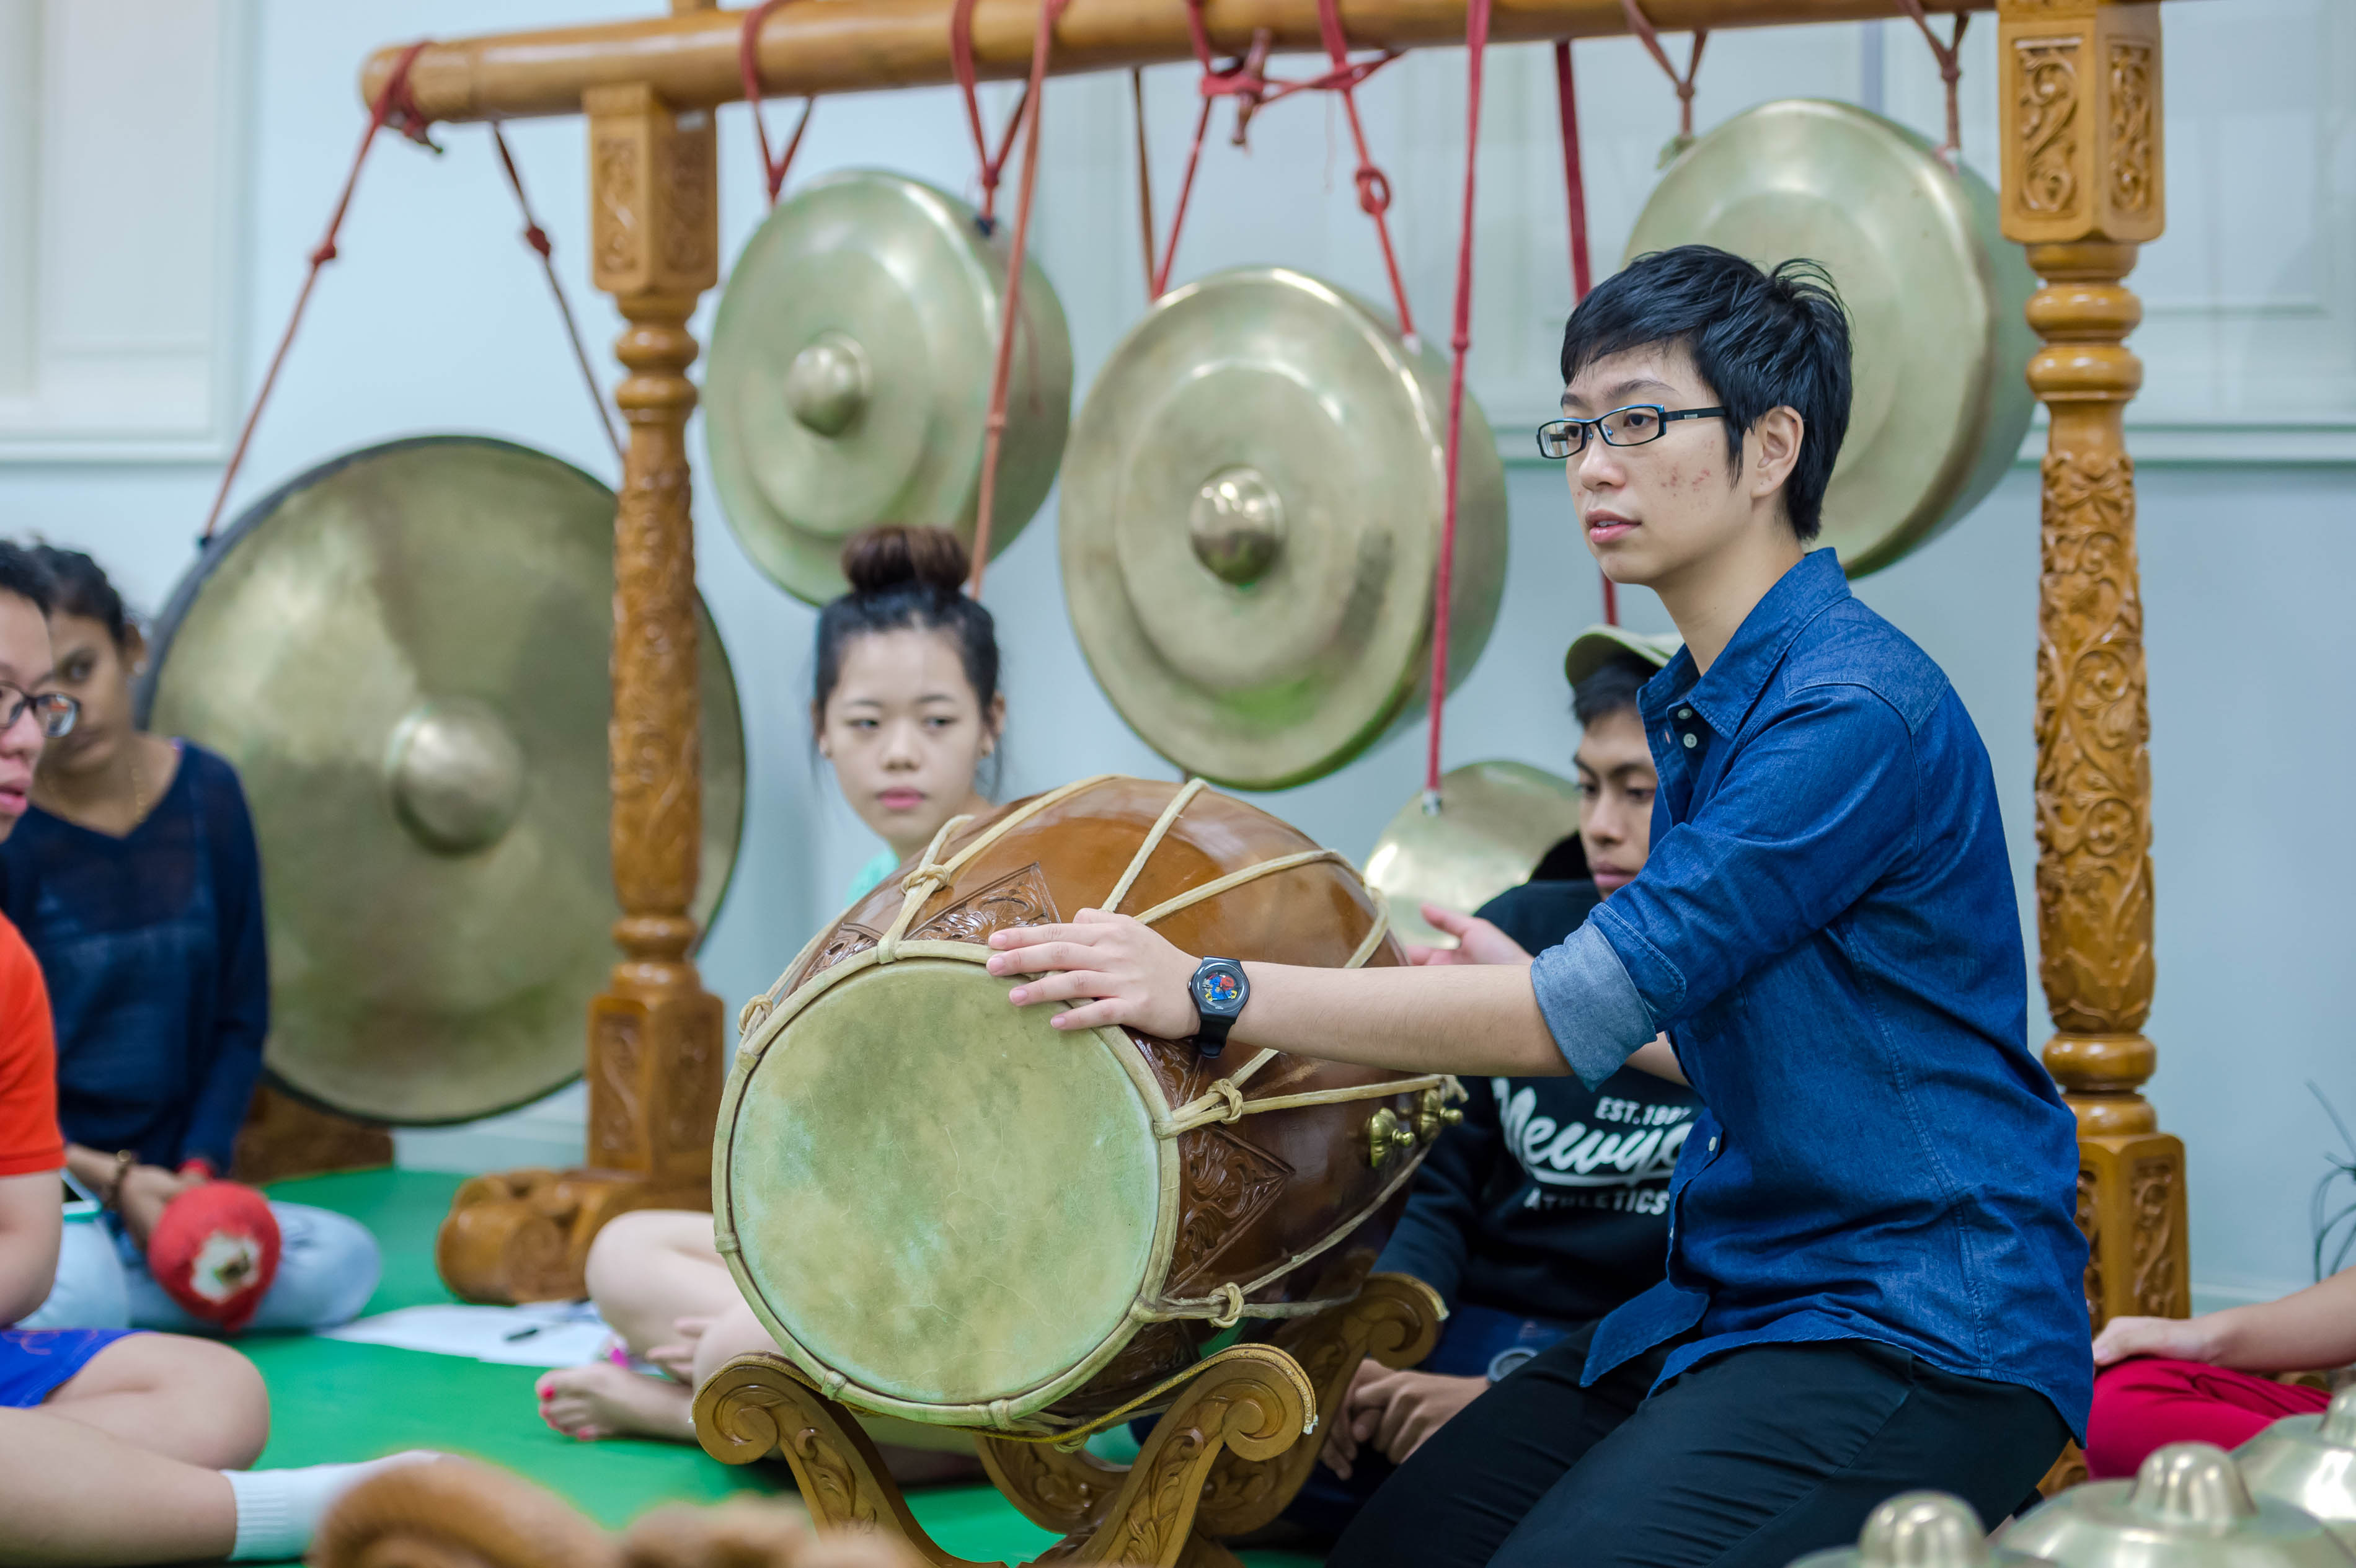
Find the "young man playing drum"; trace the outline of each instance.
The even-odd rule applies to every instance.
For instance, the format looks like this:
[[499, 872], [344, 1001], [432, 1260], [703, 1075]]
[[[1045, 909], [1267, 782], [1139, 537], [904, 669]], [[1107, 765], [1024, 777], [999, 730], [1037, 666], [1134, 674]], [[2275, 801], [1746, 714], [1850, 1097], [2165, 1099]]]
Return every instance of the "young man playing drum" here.
[[1852, 596], [1832, 551], [1810, 552], [1851, 395], [1848, 326], [1831, 288], [1804, 263], [1767, 273], [1722, 251], [1687, 247], [1643, 258], [1593, 291], [1567, 326], [1563, 419], [1541, 430], [1541, 448], [1563, 458], [1586, 542], [1612, 579], [1655, 588], [1687, 644], [1640, 702], [1660, 779], [1649, 864], [1564, 942], [1519, 964], [1316, 971], [1183, 953], [1136, 920], [1084, 911], [1075, 923], [996, 932], [993, 972], [1044, 975], [1011, 990], [1013, 1003], [1078, 1002], [1054, 1020], [1065, 1029], [1110, 1025], [1408, 1070], [1515, 1075], [1574, 1072], [1590, 1083], [1667, 1047], [1706, 1102], [1672, 1180], [1667, 1279], [1514, 1373], [1420, 1447], [1334, 1548], [1340, 1564], [1730, 1564], [1767, 1568], [1853, 1539], [1869, 1509], [1894, 1492], [1926, 1486], [1958, 1493], [1991, 1520], [2013, 1509], [2085, 1419], [2092, 1380], [2072, 1118], [2025, 1043], [2026, 964], [1988, 758], [1959, 699], [1926, 655]]
[[[1662, 1280], [1666, 1249], [1668, 1180], [1701, 1102], [1685, 1085], [1626, 1066], [1592, 1088], [1568, 1075], [1466, 1078], [1462, 1122], [1434, 1141], [1376, 1270], [1412, 1275], [1435, 1288], [1450, 1311], [1439, 1345], [1418, 1368], [1392, 1370], [1365, 1360], [1340, 1408], [1321, 1414], [1324, 1468], [1313, 1473], [1280, 1522], [1290, 1535], [1331, 1542], [1398, 1465], [1508, 1372]], [[1580, 735], [1574, 758], [1580, 796], [1578, 834], [1550, 853], [1530, 880], [1491, 899], [1472, 917], [1425, 903], [1424, 919], [1459, 939], [1455, 948], [1408, 948], [1417, 964], [1520, 963], [1568, 937], [1597, 905], [1635, 878], [1647, 859], [1656, 775], [1638, 709], [1639, 690], [1676, 652], [1678, 641], [1597, 626], [1573, 640], [1564, 663]]]

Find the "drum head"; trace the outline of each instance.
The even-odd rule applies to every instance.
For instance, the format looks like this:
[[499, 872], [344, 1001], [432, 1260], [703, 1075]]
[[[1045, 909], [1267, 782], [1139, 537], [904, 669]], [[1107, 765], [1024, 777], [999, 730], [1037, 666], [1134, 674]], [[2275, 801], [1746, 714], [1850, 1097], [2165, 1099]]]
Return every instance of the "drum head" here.
[[749, 1300], [807, 1371], [850, 1377], [849, 1401], [937, 1407], [1009, 1402], [1013, 1417], [1043, 1407], [1125, 1326], [1165, 1237], [1164, 1143], [1156, 1140], [1145, 1069], [1119, 1030], [1067, 1035], [1052, 1027], [1048, 1007], [1013, 1008], [1009, 986], [971, 960], [912, 956], [878, 967], [869, 952], [824, 976], [733, 1089], [724, 1115], [717, 1209], [734, 1229], [734, 1267]]
[[1891, 564], [1973, 510], [2015, 460], [2036, 405], [2025, 374], [2036, 340], [2024, 314], [2035, 284], [2020, 246], [2003, 239], [1995, 193], [1971, 170], [1950, 171], [1929, 143], [1896, 124], [1844, 102], [1796, 100], [1767, 103], [1726, 121], [1687, 150], [1662, 178], [1633, 231], [1627, 256], [1697, 242], [1718, 246], [1767, 266], [1802, 256], [1824, 264], [1851, 317], [1854, 357], [1851, 420], [1824, 501], [1822, 543], [1834, 546], [1853, 577]]
[[[308, 472], [250, 509], [184, 579], [155, 629], [154, 671], [140, 694], [143, 722], [216, 750], [238, 769], [253, 817], [262, 868], [273, 1015], [264, 1061], [276, 1080], [305, 1098], [362, 1119], [410, 1126], [473, 1120], [545, 1096], [583, 1071], [585, 1009], [616, 964], [607, 784], [615, 494], [559, 458], [500, 440], [436, 435], [362, 449]], [[743, 821], [744, 755], [735, 684], [714, 627], [698, 606], [703, 847], [695, 919], [708, 921], [727, 883]]]

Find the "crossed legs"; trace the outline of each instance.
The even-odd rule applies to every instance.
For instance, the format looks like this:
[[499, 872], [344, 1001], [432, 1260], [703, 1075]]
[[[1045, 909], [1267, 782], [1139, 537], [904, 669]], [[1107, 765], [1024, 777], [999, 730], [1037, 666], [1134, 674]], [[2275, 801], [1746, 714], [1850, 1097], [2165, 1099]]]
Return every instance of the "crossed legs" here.
[[84, 1564], [141, 1564], [220, 1558], [228, 1554], [236, 1537], [236, 1506], [224, 1469], [250, 1466], [268, 1436], [267, 1400], [260, 1374], [236, 1352], [207, 1341], [143, 1333], [109, 1345], [40, 1405], [28, 1410], [0, 1409], [0, 1564], [58, 1568]]
[[708, 1213], [645, 1209], [621, 1215], [599, 1230], [586, 1262], [590, 1297], [632, 1358], [658, 1366], [666, 1376], [658, 1379], [605, 1360], [549, 1372], [537, 1383], [543, 1418], [557, 1429], [584, 1439], [637, 1435], [692, 1442], [691, 1390], [709, 1373], [734, 1355], [774, 1346], [754, 1317], [714, 1247], [712, 1222]]

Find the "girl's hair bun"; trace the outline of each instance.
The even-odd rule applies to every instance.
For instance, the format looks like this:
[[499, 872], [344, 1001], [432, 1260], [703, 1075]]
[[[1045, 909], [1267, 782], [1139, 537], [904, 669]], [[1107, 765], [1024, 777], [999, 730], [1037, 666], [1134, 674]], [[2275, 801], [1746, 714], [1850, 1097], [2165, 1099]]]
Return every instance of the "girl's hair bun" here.
[[867, 597], [914, 585], [953, 595], [960, 591], [969, 573], [970, 559], [966, 545], [953, 532], [943, 528], [881, 525], [862, 530], [844, 542], [840, 564], [853, 594]]

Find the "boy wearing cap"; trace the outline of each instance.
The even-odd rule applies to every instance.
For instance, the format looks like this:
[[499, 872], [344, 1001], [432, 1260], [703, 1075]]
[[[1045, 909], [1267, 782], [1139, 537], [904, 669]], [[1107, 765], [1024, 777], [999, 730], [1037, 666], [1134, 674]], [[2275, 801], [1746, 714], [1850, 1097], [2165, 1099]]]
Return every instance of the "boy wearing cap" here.
[[1608, 575], [1655, 590], [1687, 642], [1639, 703], [1660, 781], [1647, 866], [1560, 944], [1518, 964], [1327, 971], [1249, 963], [1232, 1004], [1194, 987], [1200, 962], [1134, 920], [1086, 910], [1075, 923], [994, 933], [993, 972], [1038, 975], [1010, 992], [1015, 1004], [1076, 1000], [1058, 1027], [1121, 1024], [1167, 1037], [1229, 1034], [1241, 1044], [1398, 1069], [1606, 1079], [1663, 1031], [1705, 1104], [1671, 1178], [1667, 1278], [1484, 1393], [1413, 1455], [1336, 1544], [1335, 1564], [1731, 1564], [1766, 1568], [1852, 1540], [1871, 1509], [1897, 1490], [1954, 1491], [1992, 1521], [2019, 1505], [2086, 1415], [2092, 1380], [2073, 1119], [2026, 1044], [2026, 963], [1990, 768], [1968, 714], [1928, 656], [1852, 596], [1832, 551], [1808, 551], [1849, 411], [1847, 320], [1819, 269], [1790, 263], [1770, 273], [1728, 252], [1690, 245], [1641, 258], [1592, 291], [1571, 316], [1563, 342], [1564, 417], [1541, 431], [1541, 450], [1566, 460], [1578, 523]]

